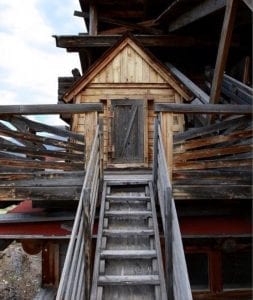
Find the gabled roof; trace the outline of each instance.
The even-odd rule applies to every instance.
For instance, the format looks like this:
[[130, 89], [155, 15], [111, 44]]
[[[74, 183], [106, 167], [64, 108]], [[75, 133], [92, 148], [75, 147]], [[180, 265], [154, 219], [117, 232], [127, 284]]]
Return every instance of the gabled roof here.
[[131, 47], [132, 50], [146, 62], [149, 66], [155, 72], [167, 83], [171, 86], [186, 100], [191, 100], [192, 96], [188, 89], [179, 81], [175, 78], [171, 72], [163, 64], [141, 45], [129, 33], [121, 38], [112, 48], [105, 52], [105, 53], [96, 63], [91, 66], [88, 70], [65, 94], [63, 98], [67, 102], [71, 101], [73, 98], [89, 84], [93, 81], [95, 77], [99, 75], [126, 47]]

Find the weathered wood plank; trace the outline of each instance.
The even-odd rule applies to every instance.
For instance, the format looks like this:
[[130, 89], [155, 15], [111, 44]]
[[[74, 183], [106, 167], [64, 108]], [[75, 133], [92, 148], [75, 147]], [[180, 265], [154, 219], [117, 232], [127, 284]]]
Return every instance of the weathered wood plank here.
[[25, 159], [27, 160], [17, 159], [8, 159], [0, 158], [0, 165], [2, 166], [6, 166], [15, 168], [19, 167], [20, 168], [31, 169], [29, 168], [36, 169], [56, 169], [69, 171], [74, 170], [79, 170], [84, 169], [84, 164], [82, 163], [73, 163], [59, 162], [41, 161], [31, 160]]
[[169, 32], [172, 32], [177, 30], [181, 28], [210, 14], [216, 11], [221, 9], [225, 6], [226, 2], [226, 0], [213, 1], [214, 0], [203, 0], [205, 1], [201, 1], [201, 3], [188, 10], [177, 18], [169, 23], [168, 28]]
[[38, 105], [40, 104], [32, 105], [1, 105], [0, 108], [0, 115], [10, 115], [14, 114], [19, 115], [29, 115], [52, 114], [59, 114], [66, 113], [71, 114], [88, 112], [95, 111], [99, 112], [103, 112], [103, 105], [99, 103], [87, 103], [83, 104], [46, 104]]
[[173, 290], [175, 299], [180, 299], [191, 300], [192, 296], [188, 273], [186, 264], [184, 251], [180, 229], [174, 199], [172, 199], [172, 207], [171, 205], [172, 213], [172, 226], [173, 246], [172, 250], [173, 264]]
[[251, 180], [252, 176], [252, 170], [239, 170], [241, 169], [234, 170], [218, 169], [220, 170], [213, 169], [215, 170], [205, 170], [201, 171], [201, 170], [196, 171], [192, 170], [182, 170], [174, 171], [173, 174], [173, 179], [183, 179], [190, 180], [191, 178], [195, 178], [198, 180], [202, 178], [211, 179], [215, 179], [220, 178], [236, 180], [242, 179], [243, 180], [247, 179]]
[[53, 201], [66, 201], [79, 200], [80, 195], [81, 191], [81, 187], [73, 187], [66, 186], [68, 187], [59, 186], [61, 187], [55, 186], [50, 186], [46, 187], [0, 187], [0, 201], [16, 201], [28, 199], [35, 200], [44, 201], [48, 200]]
[[215, 68], [211, 89], [210, 98], [210, 103], [217, 104], [219, 100], [222, 83], [223, 76], [226, 64], [228, 54], [231, 42], [233, 29], [237, 8], [238, 0], [227, 0], [226, 3], [226, 7], [224, 19], [222, 29], [219, 45]]
[[[83, 182], [83, 176], [65, 177], [55, 177], [39, 178], [23, 179], [15, 180], [10, 178], [14, 178], [10, 176], [6, 177], [3, 178], [0, 173], [0, 187], [3, 186], [8, 187], [6, 186], [19, 187], [38, 187], [59, 186], [70, 186], [68, 187], [75, 186], [82, 186]], [[18, 176], [13, 177], [17, 179]]]
[[[63, 36], [54, 36], [56, 40], [56, 46], [58, 47], [65, 48], [69, 51], [73, 51], [78, 52], [81, 48], [102, 47], [110, 47], [116, 43], [121, 37], [121, 35], [100, 35], [96, 36], [82, 35], [84, 36], [76, 35], [67, 35]], [[165, 47], [169, 48], [177, 46], [178, 47], [197, 47], [198, 45], [207, 46], [213, 45], [209, 40], [198, 39], [198, 38], [176, 35], [134, 35], [134, 37], [142, 43], [146, 47]]]
[[98, 284], [101, 285], [134, 285], [138, 284], [145, 285], [159, 285], [160, 283], [159, 276], [157, 275], [131, 275], [118, 276], [109, 275], [105, 276], [99, 276], [98, 280]]
[[111, 259], [147, 259], [154, 258], [157, 256], [156, 251], [157, 250], [102, 250], [100, 255], [102, 258]]
[[252, 191], [251, 184], [249, 185], [221, 185], [217, 184], [215, 185], [209, 184], [211, 185], [198, 185], [200, 184], [192, 185], [178, 185], [173, 185], [173, 196], [177, 199], [201, 199], [206, 200], [208, 194], [208, 199], [252, 199]]
[[68, 180], [76, 179], [78, 182], [79, 178], [83, 178], [85, 174], [85, 171], [69, 171], [61, 172], [63, 171], [55, 172], [57, 171], [51, 172], [53, 171], [39, 172], [40, 171], [34, 172], [18, 172], [18, 174], [15, 170], [15, 172], [1, 172], [0, 175], [0, 180], [3, 181], [13, 181], [32, 180], [36, 181], [37, 180], [48, 180], [48, 181], [56, 179], [57, 180], [63, 180], [63, 182], [65, 178]]
[[9, 212], [8, 214], [0, 215], [0, 224], [21, 223], [45, 222], [60, 221], [70, 221], [74, 220], [74, 214], [70, 212], [62, 211], [60, 212], [52, 212], [32, 213], [11, 213]]
[[[89, 18], [89, 34], [92, 35], [97, 35], [98, 31], [98, 20], [97, 5], [93, 2], [91, 2], [90, 5], [89, 10], [89, 14], [87, 14]], [[75, 17], [77, 15], [76, 12], [74, 13]]]
[[208, 95], [201, 89], [188, 78], [174, 66], [170, 63], [166, 63], [166, 65], [173, 74], [189, 89], [201, 102], [205, 104], [209, 103], [209, 95]]
[[237, 128], [240, 126], [248, 124], [251, 122], [251, 119], [247, 117], [238, 117], [240, 118], [235, 118], [230, 120], [226, 120], [219, 123], [210, 125], [203, 127], [190, 129], [184, 132], [175, 134], [173, 140], [174, 144], [181, 143], [185, 141], [186, 140], [192, 139], [197, 137], [201, 137], [203, 136], [214, 132], [223, 130], [231, 127], [232, 126], [236, 126]]
[[3, 145], [1, 142], [0, 147], [0, 151], [4, 151], [29, 155], [31, 157], [45, 157], [43, 158], [49, 157], [58, 158], [62, 158], [65, 160], [75, 160], [80, 162], [85, 160], [84, 154], [80, 154], [68, 152], [49, 150], [43, 150], [26, 147], [15, 145]]
[[179, 162], [174, 164], [174, 170], [185, 170], [196, 169], [194, 170], [201, 169], [199, 170], [207, 169], [224, 168], [228, 168], [241, 167], [248, 166], [248, 167], [252, 166], [252, 160], [250, 159], [239, 159], [237, 160], [228, 160], [206, 161], [183, 162]]
[[190, 160], [204, 158], [208, 158], [220, 156], [236, 154], [238, 153], [251, 152], [253, 147], [252, 145], [235, 145], [235, 146], [219, 148], [211, 148], [199, 150], [192, 151], [188, 151], [184, 153], [179, 153], [175, 154], [174, 158], [174, 162], [177, 163], [177, 162]]
[[84, 152], [85, 146], [84, 144], [74, 143], [64, 141], [52, 138], [38, 136], [28, 133], [23, 133], [11, 130], [4, 130], [0, 129], [0, 134], [7, 137], [11, 137], [17, 139], [22, 142], [25, 141], [29, 141], [37, 143], [37, 142], [42, 144], [54, 146], [58, 148], [71, 149], [80, 152]]
[[71, 131], [54, 126], [52, 126], [31, 120], [22, 116], [16, 115], [4, 115], [4, 116], [0, 114], [0, 118], [14, 124], [18, 122], [29, 128], [33, 131], [38, 132], [44, 132], [52, 134], [63, 137], [68, 137], [83, 143], [84, 141], [85, 143], [84, 136]]
[[158, 112], [167, 112], [181, 114], [189, 113], [194, 114], [224, 114], [245, 115], [252, 115], [253, 113], [251, 107], [251, 105], [240, 105], [220, 104], [216, 105], [216, 104], [194, 105], [185, 104], [163, 103], [156, 103], [155, 106], [155, 111]]
[[246, 130], [244, 131], [239, 131], [226, 135], [218, 135], [218, 134], [214, 136], [208, 137], [201, 139], [202, 138], [199, 139], [188, 141], [176, 147], [174, 153], [180, 152], [180, 153], [185, 151], [187, 150], [214, 145], [230, 141], [235, 141], [242, 138], [248, 138], [252, 136], [253, 134], [252, 130]]

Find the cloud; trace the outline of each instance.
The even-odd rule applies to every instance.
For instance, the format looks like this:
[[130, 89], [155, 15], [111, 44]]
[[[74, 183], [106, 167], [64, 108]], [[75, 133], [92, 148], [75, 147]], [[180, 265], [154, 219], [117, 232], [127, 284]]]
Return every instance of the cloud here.
[[70, 76], [72, 69], [76, 67], [80, 68], [79, 59], [77, 54], [66, 53], [64, 49], [56, 48], [54, 39], [52, 37], [53, 34], [76, 34], [84, 29], [82, 20], [76, 20], [73, 16], [73, 11], [77, 9], [78, 0], [65, 0], [64, 2], [57, 0], [27, 0], [20, 2], [20, 0], [1, 0], [0, 5], [0, 105], [25, 104], [40, 104], [57, 103], [57, 76]]

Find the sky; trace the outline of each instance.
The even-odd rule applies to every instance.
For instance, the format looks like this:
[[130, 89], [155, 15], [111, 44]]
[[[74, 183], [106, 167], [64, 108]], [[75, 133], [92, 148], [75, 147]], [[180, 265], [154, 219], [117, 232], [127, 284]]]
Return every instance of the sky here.
[[[52, 104], [57, 103], [57, 80], [58, 76], [72, 76], [71, 71], [74, 67], [80, 69], [79, 59], [77, 53], [67, 53], [65, 49], [55, 47], [55, 40], [51, 35], [77, 34], [86, 30], [82, 18], [74, 17], [73, 14], [75, 10], [80, 10], [79, 0], [26, 0], [22, 1], [18, 0], [0, 0], [0, 105], [29, 104]], [[38, 116], [30, 118], [54, 125], [60, 125], [65, 124], [60, 119], [55, 116]]]

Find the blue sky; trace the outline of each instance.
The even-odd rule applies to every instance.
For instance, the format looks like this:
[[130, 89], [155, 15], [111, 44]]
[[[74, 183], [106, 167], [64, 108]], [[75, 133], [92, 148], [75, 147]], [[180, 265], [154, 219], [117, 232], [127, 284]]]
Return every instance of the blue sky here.
[[[18, 0], [0, 0], [0, 105], [25, 104], [44, 104], [57, 103], [57, 76], [71, 76], [71, 70], [76, 67], [80, 69], [79, 59], [77, 54], [67, 53], [64, 49], [56, 48], [54, 39], [51, 35], [72, 34], [77, 34], [86, 30], [82, 19], [73, 16], [74, 10], [80, 10], [79, 0], [26, 0], [22, 1]], [[53, 125], [61, 124], [58, 118], [45, 116], [39, 120], [44, 120]]]

